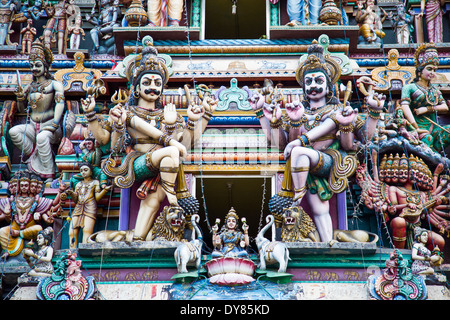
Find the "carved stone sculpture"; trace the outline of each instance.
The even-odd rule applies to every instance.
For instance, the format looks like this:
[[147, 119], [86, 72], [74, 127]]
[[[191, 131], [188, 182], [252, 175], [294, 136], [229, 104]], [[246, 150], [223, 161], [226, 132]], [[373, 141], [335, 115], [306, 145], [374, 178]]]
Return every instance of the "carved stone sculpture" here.
[[[143, 52], [130, 60], [126, 68], [126, 73], [131, 85], [130, 97], [123, 98], [121, 103], [117, 100], [115, 107], [111, 109], [108, 121], [99, 121], [94, 111], [95, 99], [91, 96], [81, 102], [88, 121], [88, 128], [99, 143], [105, 146], [109, 141], [114, 152], [123, 152], [128, 147], [127, 152], [121, 165], [117, 167], [114, 159], [110, 157], [105, 161], [102, 167], [103, 172], [113, 179], [115, 184], [121, 188], [130, 188], [135, 182], [140, 184], [136, 195], [141, 201], [135, 229], [135, 240], [142, 240], [146, 239], [155, 219], [162, 201], [166, 198], [171, 206], [179, 207], [175, 188], [180, 162], [194, 143], [204, 131], [217, 103], [211, 96], [205, 95], [201, 106], [195, 105], [190, 101], [187, 113], [188, 119], [187, 124], [172, 103], [162, 107], [160, 99], [164, 86], [169, 79], [170, 74], [163, 57], [159, 56], [156, 49], [151, 46], [143, 48]], [[130, 146], [126, 146], [124, 143], [129, 133], [132, 138]]]
[[80, 173], [83, 179], [76, 184], [73, 191], [69, 189], [67, 192], [76, 205], [73, 210], [69, 228], [69, 240], [70, 248], [78, 248], [78, 237], [81, 228], [83, 231], [83, 236], [82, 243], [87, 243], [89, 238], [93, 234], [97, 213], [97, 202], [110, 190], [112, 186], [105, 186], [102, 188], [99, 181], [93, 178], [93, 166], [88, 163], [80, 163]]
[[[255, 240], [259, 253], [259, 258], [260, 260], [259, 267], [261, 270], [265, 270], [267, 265], [278, 263], [279, 267], [278, 272], [282, 273], [286, 272], [287, 266], [290, 259], [289, 255], [289, 251], [285, 244], [282, 242], [272, 240], [271, 241], [264, 237], [264, 233], [271, 227], [274, 225], [274, 217], [270, 214], [266, 219], [268, 223], [258, 234]], [[274, 228], [271, 235], [274, 236]]]
[[[308, 57], [302, 61], [296, 71], [296, 77], [298, 82], [304, 90], [305, 98], [293, 101], [285, 106], [287, 116], [282, 116], [282, 111], [277, 99], [271, 99], [267, 104], [262, 92], [254, 94], [251, 100], [252, 107], [260, 121], [262, 127], [270, 144], [284, 150], [284, 156], [290, 168], [294, 195], [292, 206], [299, 206], [303, 198], [307, 199], [317, 229], [323, 242], [329, 242], [333, 237], [333, 229], [329, 212], [329, 201], [334, 193], [340, 193], [348, 187], [348, 178], [356, 171], [356, 158], [347, 154], [345, 150], [352, 150], [356, 148], [354, 140], [372, 136], [378, 120], [380, 109], [384, 103], [385, 97], [373, 94], [367, 99], [373, 113], [364, 120], [358, 117], [352, 107], [346, 104], [341, 104], [333, 94], [333, 87], [340, 75], [340, 66], [328, 55], [324, 55], [322, 46], [315, 43], [308, 48]], [[361, 136], [361, 130], [367, 132]], [[340, 130], [339, 140], [336, 134]], [[366, 122], [367, 126], [363, 127]]]

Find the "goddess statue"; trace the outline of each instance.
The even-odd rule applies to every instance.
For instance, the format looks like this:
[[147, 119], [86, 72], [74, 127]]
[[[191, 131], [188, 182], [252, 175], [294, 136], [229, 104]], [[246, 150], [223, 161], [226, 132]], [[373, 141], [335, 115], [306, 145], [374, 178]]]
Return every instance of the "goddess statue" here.
[[81, 39], [85, 40], [85, 33], [83, 28], [82, 27], [82, 18], [80, 14], [76, 15], [74, 24], [71, 26], [70, 24], [68, 27], [68, 32], [70, 35], [70, 44], [69, 48], [72, 50], [78, 50], [80, 45]]
[[66, 191], [76, 204], [72, 214], [69, 230], [69, 240], [70, 248], [77, 248], [80, 229], [83, 229], [83, 243], [87, 243], [88, 238], [93, 234], [97, 212], [97, 202], [110, 190], [112, 186], [108, 186], [101, 188], [98, 180], [93, 179], [93, 166], [88, 163], [82, 163], [80, 166], [80, 173], [83, 178], [84, 179], [76, 184], [74, 191], [70, 190]]
[[[299, 66], [296, 71], [296, 77], [306, 96], [302, 101], [296, 99], [291, 103], [286, 104], [286, 116], [282, 116], [281, 107], [273, 101], [269, 104], [265, 103], [265, 98], [261, 93], [252, 95], [251, 104], [269, 141], [280, 149], [284, 149], [284, 156], [287, 161], [286, 166], [290, 166], [294, 191], [293, 206], [300, 206], [300, 202], [306, 196], [310, 206], [314, 220], [322, 242], [330, 242], [333, 237], [333, 228], [330, 214], [329, 201], [334, 194], [341, 192], [347, 188], [348, 182], [347, 178], [356, 171], [356, 158], [346, 154], [345, 150], [351, 150], [355, 149], [354, 138], [363, 131], [367, 133], [359, 136], [372, 137], [385, 99], [383, 95], [379, 96], [373, 92], [368, 98], [369, 111], [368, 121], [356, 116], [356, 112], [348, 104], [341, 104], [333, 93], [333, 87], [340, 75], [340, 66], [328, 55], [323, 55], [323, 48], [315, 42], [308, 49], [308, 57]], [[340, 130], [340, 139], [336, 136]]]
[[443, 12], [442, 7], [445, 1], [439, 0], [421, 0], [420, 3], [421, 4], [419, 17], [421, 17], [425, 14], [428, 36], [428, 41], [435, 43], [443, 43]]
[[64, 185], [60, 183], [59, 192], [54, 199], [45, 198], [37, 194], [38, 189], [35, 189], [35, 194], [31, 193], [30, 186], [30, 174], [27, 170], [16, 173], [17, 177], [18, 185], [16, 193], [9, 198], [4, 198], [0, 203], [0, 216], [11, 224], [0, 229], [0, 244], [2, 249], [6, 250], [4, 257], [12, 256], [13, 257], [21, 253], [24, 246], [24, 241], [35, 240], [39, 232], [43, 229], [39, 222], [48, 224], [52, 224], [54, 220], [59, 214], [61, 195], [65, 189]]
[[[103, 172], [114, 179], [114, 183], [121, 188], [129, 188], [135, 183], [142, 183], [136, 194], [141, 201], [133, 237], [137, 240], [144, 240], [151, 228], [161, 203], [166, 197], [170, 205], [178, 207], [177, 197], [174, 188], [180, 164], [187, 151], [204, 131], [209, 120], [218, 102], [206, 93], [200, 106], [190, 104], [187, 110], [187, 124], [181, 115], [177, 113], [175, 105], [169, 103], [163, 107], [160, 100], [164, 85], [169, 81], [169, 72], [162, 57], [158, 56], [157, 50], [152, 45], [144, 48], [141, 54], [137, 55], [128, 67], [128, 78], [131, 83], [130, 97], [125, 105], [118, 104], [110, 110], [109, 119], [104, 122], [99, 122], [94, 110], [95, 104], [95, 98], [89, 95], [82, 103], [88, 122], [88, 128], [101, 146], [110, 142], [113, 153], [120, 152], [119, 147], [126, 146], [126, 154], [120, 166], [116, 168], [114, 160], [110, 158], [105, 161], [102, 167]], [[125, 138], [129, 134], [129, 144], [125, 146]]]
[[436, 47], [430, 43], [419, 46], [415, 53], [416, 78], [409, 84], [405, 85], [402, 89], [401, 105], [405, 117], [416, 130], [419, 135], [420, 140], [436, 152], [443, 152], [450, 143], [450, 125], [442, 126], [437, 123], [437, 115], [447, 113], [449, 109], [439, 89], [433, 86], [431, 82], [436, 77], [435, 73], [439, 65], [439, 59]]
[[248, 254], [245, 248], [249, 246], [248, 226], [244, 217], [242, 220], [243, 223], [242, 228], [243, 232], [239, 230], [239, 218], [234, 208], [231, 208], [225, 218], [225, 222], [219, 233], [218, 226], [220, 220], [218, 219], [213, 227], [213, 244], [215, 249], [211, 256], [212, 258], [225, 257], [229, 257], [248, 258]]
[[38, 39], [32, 44], [29, 58], [31, 71], [33, 76], [32, 83], [22, 89], [19, 81], [16, 94], [17, 98], [17, 112], [27, 113], [28, 109], [30, 118], [27, 123], [15, 125], [9, 130], [9, 134], [13, 143], [18, 149], [23, 150], [24, 155], [29, 156], [28, 163], [29, 170], [38, 174], [43, 178], [47, 179], [51, 179], [55, 177], [56, 166], [53, 158], [52, 145], [61, 141], [62, 133], [61, 125], [65, 107], [64, 89], [62, 83], [56, 81], [50, 73], [49, 69], [53, 59], [50, 49], [45, 47]]
[[426, 275], [430, 275], [434, 273], [434, 268], [431, 266], [438, 264], [441, 259], [442, 259], [440, 255], [435, 253], [433, 254], [426, 246], [428, 242], [429, 234], [428, 230], [419, 227], [415, 227], [414, 232], [415, 242], [412, 248], [411, 257], [413, 260], [411, 267], [411, 271], [415, 274]]

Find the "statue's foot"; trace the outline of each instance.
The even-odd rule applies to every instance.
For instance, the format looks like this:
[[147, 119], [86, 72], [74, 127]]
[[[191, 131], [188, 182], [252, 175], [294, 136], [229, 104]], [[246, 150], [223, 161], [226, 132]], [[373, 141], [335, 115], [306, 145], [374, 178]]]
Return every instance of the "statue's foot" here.
[[145, 239], [143, 236], [134, 235], [133, 237], [133, 241], [137, 242], [141, 242], [146, 240]]
[[301, 23], [295, 20], [293, 20], [289, 22], [285, 25], [293, 27], [296, 26], [301, 25]]
[[335, 243], [338, 243], [338, 241], [333, 239], [334, 240], [330, 240], [328, 243], [331, 248]]

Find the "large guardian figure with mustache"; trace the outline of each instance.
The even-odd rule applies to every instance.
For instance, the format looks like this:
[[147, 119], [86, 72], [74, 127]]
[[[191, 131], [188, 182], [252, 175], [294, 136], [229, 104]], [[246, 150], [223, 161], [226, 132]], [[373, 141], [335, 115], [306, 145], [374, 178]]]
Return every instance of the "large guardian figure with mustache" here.
[[[357, 134], [363, 131], [373, 134], [378, 120], [376, 116], [364, 118], [359, 117], [356, 112], [348, 103], [341, 103], [334, 93], [334, 86], [340, 76], [340, 66], [328, 55], [323, 55], [323, 49], [318, 43], [313, 43], [308, 49], [307, 58], [299, 63], [296, 73], [297, 80], [304, 92], [304, 98], [299, 99], [285, 105], [286, 115], [282, 116], [282, 111], [279, 105], [266, 103], [265, 98], [261, 93], [253, 96], [250, 101], [253, 107], [269, 142], [284, 150], [287, 169], [284, 174], [290, 173], [292, 177], [292, 184], [294, 196], [292, 206], [299, 206], [304, 198], [308, 201], [311, 212], [322, 242], [330, 242], [333, 237], [333, 229], [329, 201], [333, 194], [343, 192], [348, 186], [348, 177], [355, 173], [357, 161], [355, 157], [347, 154], [345, 150], [355, 148], [354, 140]], [[381, 110], [385, 97], [374, 97], [373, 92], [366, 102], [376, 115]]]
[[126, 66], [128, 80], [130, 81], [130, 98], [125, 104], [118, 103], [110, 111], [108, 121], [103, 121], [95, 114], [95, 100], [93, 96], [88, 96], [82, 103], [88, 123], [88, 128], [101, 145], [111, 144], [112, 154], [125, 153], [122, 162], [118, 167], [112, 157], [106, 159], [102, 166], [103, 173], [114, 179], [114, 184], [121, 188], [130, 188], [136, 183], [141, 184], [135, 195], [141, 200], [134, 232], [134, 240], [146, 240], [162, 202], [166, 197], [171, 207], [179, 208], [175, 188], [175, 183], [177, 178], [179, 167], [188, 150], [201, 135], [216, 107], [217, 101], [205, 93], [201, 105], [190, 104], [186, 111], [188, 122], [177, 112], [174, 104], [170, 103], [163, 106], [161, 99], [164, 87], [168, 82], [170, 74], [164, 59], [153, 46], [148, 46]]

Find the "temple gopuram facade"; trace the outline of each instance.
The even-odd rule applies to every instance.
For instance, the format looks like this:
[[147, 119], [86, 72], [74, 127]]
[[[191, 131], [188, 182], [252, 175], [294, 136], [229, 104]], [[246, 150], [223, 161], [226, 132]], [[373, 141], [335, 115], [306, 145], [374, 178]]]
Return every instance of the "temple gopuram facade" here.
[[446, 0], [103, 0], [0, 0], [0, 258], [2, 300], [449, 300], [450, 259], [450, 1]]

